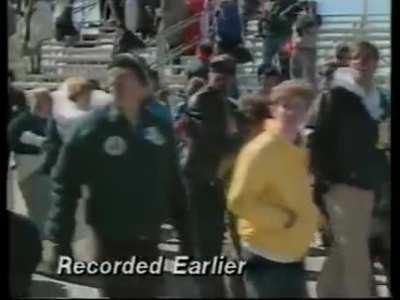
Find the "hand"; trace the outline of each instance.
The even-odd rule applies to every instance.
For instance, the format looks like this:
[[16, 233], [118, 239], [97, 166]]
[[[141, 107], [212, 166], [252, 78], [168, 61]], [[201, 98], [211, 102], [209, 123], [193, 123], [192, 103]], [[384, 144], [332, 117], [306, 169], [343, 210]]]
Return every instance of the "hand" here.
[[59, 257], [62, 255], [70, 256], [73, 259], [72, 250], [70, 247], [62, 247], [59, 245], [53, 242], [48, 240], [44, 240], [42, 243], [43, 252], [42, 256], [42, 260], [38, 267], [38, 271], [51, 274], [56, 273], [58, 264]]
[[40, 148], [43, 144], [46, 139], [47, 138], [38, 135], [30, 131], [24, 131], [21, 136], [20, 138], [20, 142], [28, 145], [32, 145]]

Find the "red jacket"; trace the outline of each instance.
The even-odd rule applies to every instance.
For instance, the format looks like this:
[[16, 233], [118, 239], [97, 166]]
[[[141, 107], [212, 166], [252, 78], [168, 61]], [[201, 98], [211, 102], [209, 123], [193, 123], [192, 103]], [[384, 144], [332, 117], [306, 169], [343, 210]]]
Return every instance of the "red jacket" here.
[[[186, 28], [184, 32], [184, 44], [188, 45], [189, 44], [196, 40], [200, 40], [201, 36], [200, 19], [199, 21], [194, 23]], [[203, 12], [204, 4], [205, 0], [186, 0], [186, 4], [188, 8], [190, 16], [194, 16], [195, 15]], [[192, 47], [184, 53], [187, 55], [194, 55], [196, 47]]]

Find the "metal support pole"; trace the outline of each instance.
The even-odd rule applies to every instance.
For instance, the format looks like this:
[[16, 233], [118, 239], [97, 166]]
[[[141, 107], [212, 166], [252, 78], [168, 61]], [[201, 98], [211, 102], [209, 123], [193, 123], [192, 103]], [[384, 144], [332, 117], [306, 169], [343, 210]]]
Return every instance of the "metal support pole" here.
[[364, 0], [363, 3], [363, 15], [362, 19], [361, 28], [362, 36], [365, 37], [366, 32], [365, 28], [367, 27], [368, 17], [368, 0]]

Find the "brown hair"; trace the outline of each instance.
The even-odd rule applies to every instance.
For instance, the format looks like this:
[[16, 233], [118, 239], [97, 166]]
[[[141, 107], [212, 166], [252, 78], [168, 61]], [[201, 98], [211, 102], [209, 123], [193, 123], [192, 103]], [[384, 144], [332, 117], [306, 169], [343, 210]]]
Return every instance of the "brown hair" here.
[[205, 80], [199, 77], [195, 77], [191, 78], [187, 86], [186, 91], [187, 89], [187, 94], [190, 96], [194, 94], [198, 91], [206, 84]]
[[314, 90], [307, 82], [300, 80], [287, 80], [272, 88], [270, 96], [270, 101], [271, 105], [275, 105], [280, 103], [284, 100], [291, 99], [299, 99], [296, 97], [300, 97], [307, 107], [309, 107], [316, 96]]
[[373, 44], [367, 41], [358, 41], [353, 43], [350, 47], [350, 52], [352, 57], [353, 57], [357, 55], [361, 52], [367, 53], [370, 57], [378, 61], [380, 56], [378, 48]]
[[31, 107], [31, 111], [34, 113], [40, 112], [41, 111], [44, 104], [46, 102], [50, 103], [50, 106], [53, 102], [53, 99], [48, 89], [44, 88], [36, 88], [27, 92], [29, 105]]
[[90, 80], [88, 80], [82, 77], [70, 77], [72, 78], [68, 78], [65, 82], [67, 89], [67, 93], [68, 97], [71, 101], [76, 102], [78, 97], [83, 94], [87, 92], [92, 91], [94, 87]]
[[265, 97], [257, 95], [252, 95], [251, 94], [240, 97], [239, 102], [239, 106], [238, 104], [239, 111], [245, 119], [247, 121], [251, 123], [256, 123], [264, 120], [269, 116], [268, 107], [268, 103]]

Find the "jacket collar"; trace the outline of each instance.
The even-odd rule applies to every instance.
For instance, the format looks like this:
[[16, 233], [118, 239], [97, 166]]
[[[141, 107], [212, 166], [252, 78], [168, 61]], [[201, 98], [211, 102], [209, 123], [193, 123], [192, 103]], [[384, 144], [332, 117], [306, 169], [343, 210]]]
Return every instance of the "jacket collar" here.
[[[333, 77], [332, 87], [342, 87], [364, 99], [367, 95], [364, 89], [356, 82], [354, 78], [354, 74], [352, 69], [348, 67], [341, 67], [343, 68], [338, 68], [334, 74]], [[373, 89], [377, 89], [377, 88], [374, 84], [372, 88]]]
[[[123, 122], [127, 122], [127, 121], [120, 108], [114, 103], [111, 103], [109, 107], [107, 114], [107, 120], [112, 123], [120, 122], [123, 121]], [[143, 106], [139, 111], [137, 120], [136, 124], [137, 124], [144, 121], [148, 119], [148, 116], [149, 112], [146, 106]]]

